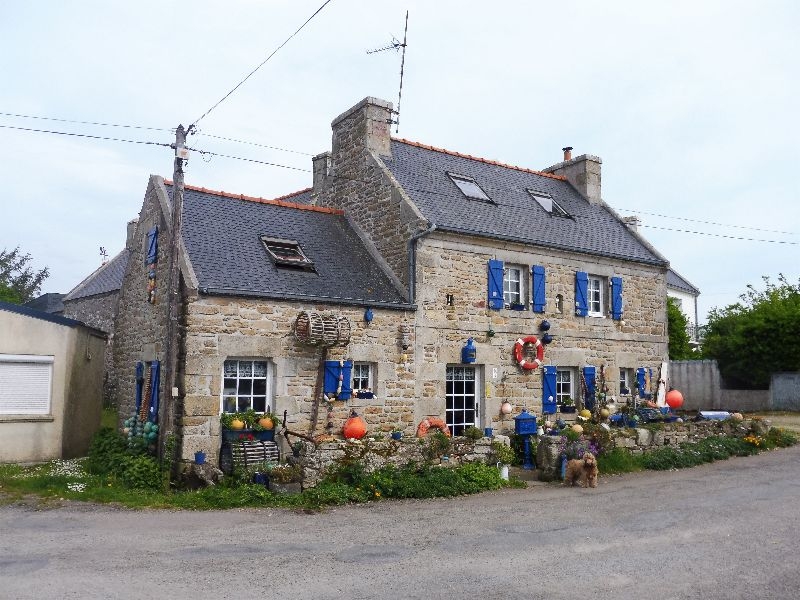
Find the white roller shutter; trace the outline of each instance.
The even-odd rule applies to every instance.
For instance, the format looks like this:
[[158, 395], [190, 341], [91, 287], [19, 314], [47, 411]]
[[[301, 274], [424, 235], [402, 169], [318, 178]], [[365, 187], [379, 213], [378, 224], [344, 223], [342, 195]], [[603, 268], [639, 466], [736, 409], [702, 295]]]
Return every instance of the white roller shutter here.
[[11, 414], [20, 415], [24, 414], [45, 415], [50, 414], [52, 369], [53, 361], [53, 356], [7, 355], [0, 354], [0, 414]]

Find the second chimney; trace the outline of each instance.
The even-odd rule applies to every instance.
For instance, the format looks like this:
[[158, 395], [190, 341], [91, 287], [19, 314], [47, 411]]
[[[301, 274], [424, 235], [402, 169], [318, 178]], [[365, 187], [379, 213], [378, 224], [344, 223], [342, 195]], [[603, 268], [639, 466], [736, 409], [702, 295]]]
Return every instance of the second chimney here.
[[568, 146], [569, 147], [566, 147], [562, 148], [564, 155], [563, 153], [564, 159], [563, 157], [564, 162], [570, 161], [572, 158], [572, 152], [573, 148]]

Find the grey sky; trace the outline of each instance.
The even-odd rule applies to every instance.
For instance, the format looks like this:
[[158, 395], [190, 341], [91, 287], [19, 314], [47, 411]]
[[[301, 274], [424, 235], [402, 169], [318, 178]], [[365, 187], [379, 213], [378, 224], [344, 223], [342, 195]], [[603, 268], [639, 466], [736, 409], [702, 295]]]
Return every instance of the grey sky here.
[[[397, 53], [365, 54], [401, 36], [406, 8], [411, 12], [399, 137], [535, 169], [559, 162], [563, 145], [603, 158], [603, 199], [623, 214], [641, 211], [644, 235], [671, 260], [673, 267], [702, 290], [700, 312], [735, 301], [746, 285], [781, 272], [796, 280], [800, 271], [800, 195], [795, 154], [800, 131], [796, 110], [800, 87], [800, 4], [788, 1], [728, 2], [380, 2], [333, 0], [308, 26], [232, 96], [199, 123], [201, 132], [188, 140], [195, 148], [310, 170], [310, 155], [330, 148], [330, 120], [368, 94], [396, 102], [400, 61]], [[171, 129], [197, 119], [317, 9], [323, 0], [196, 2], [142, 0], [135, 2], [7, 2], [0, 4], [0, 112]], [[125, 223], [137, 215], [150, 173], [171, 177], [172, 157], [169, 148], [24, 132], [0, 127], [0, 248], [19, 246], [52, 272], [42, 291], [66, 292], [100, 264], [98, 246], [105, 246], [113, 257], [124, 245]], [[188, 164], [187, 184], [273, 198], [311, 185], [311, 173], [222, 158], [204, 160], [195, 153]], [[164, 143], [173, 142], [172, 132], [82, 125], [0, 115], [0, 125], [74, 132]], [[791, 242], [780, 244], [724, 239], [657, 228]], [[299, 151], [287, 152], [220, 140], [211, 134]], [[660, 217], [656, 214], [769, 230], [739, 229]]]

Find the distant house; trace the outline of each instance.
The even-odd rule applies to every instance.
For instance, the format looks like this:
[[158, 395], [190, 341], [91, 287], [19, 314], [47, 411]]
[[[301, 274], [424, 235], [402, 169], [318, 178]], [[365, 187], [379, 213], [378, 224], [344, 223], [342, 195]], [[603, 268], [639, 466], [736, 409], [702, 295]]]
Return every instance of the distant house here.
[[687, 319], [687, 332], [689, 336], [690, 344], [696, 347], [700, 345], [701, 340], [700, 329], [698, 325], [698, 314], [697, 299], [700, 294], [700, 290], [679, 274], [674, 269], [670, 268], [667, 273], [666, 284], [667, 282], [667, 295], [673, 298]]
[[57, 293], [45, 293], [30, 301], [24, 304], [24, 306], [37, 310], [51, 314], [59, 315], [63, 314], [64, 309], [63, 300], [65, 294]]
[[351, 410], [358, 409], [373, 431], [399, 427], [412, 434], [423, 417], [438, 416], [457, 434], [469, 426], [513, 430], [513, 418], [500, 412], [501, 403], [553, 415], [567, 397], [592, 406], [600, 395], [650, 391], [651, 374], [667, 357], [666, 305], [668, 263], [601, 200], [601, 159], [587, 154], [573, 158], [568, 148], [559, 164], [536, 171], [390, 137], [391, 104], [369, 97], [333, 120], [333, 149], [313, 158], [313, 188], [273, 200], [186, 186], [182, 239], [179, 245], [181, 287], [177, 397], [163, 381], [167, 278], [173, 186], [158, 176], [150, 177], [141, 211], [128, 243], [130, 254], [122, 283], [114, 326], [113, 373], [116, 401], [125, 417], [146, 401], [160, 407], [161, 430], [178, 432], [184, 460], [201, 448], [213, 456], [220, 446], [219, 413], [251, 408], [287, 414], [291, 428], [313, 434], [338, 433]]
[[[106, 366], [106, 376], [104, 382], [104, 405], [108, 406], [111, 402], [115, 380], [107, 376], [112, 369], [114, 334], [114, 322], [118, 308], [119, 293], [130, 255], [130, 250], [127, 246], [110, 260], [102, 265], [63, 297], [63, 316], [79, 320], [107, 334], [108, 346], [105, 354]], [[128, 243], [135, 229], [135, 221], [128, 224]]]
[[99, 427], [102, 403], [103, 363], [106, 339], [105, 334], [78, 321], [21, 306], [0, 302], [0, 462], [24, 462], [83, 456], [88, 449], [90, 438]]

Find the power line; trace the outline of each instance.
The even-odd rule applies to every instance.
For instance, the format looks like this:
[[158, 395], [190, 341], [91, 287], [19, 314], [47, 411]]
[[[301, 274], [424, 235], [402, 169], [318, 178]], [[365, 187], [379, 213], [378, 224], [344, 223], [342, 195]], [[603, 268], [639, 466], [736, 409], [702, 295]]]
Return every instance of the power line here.
[[45, 133], [66, 136], [105, 140], [139, 144], [160, 146], [172, 148], [172, 144], [140, 140], [134, 140], [112, 137], [59, 131], [20, 127], [0, 124], [0, 128], [31, 132]]
[[29, 115], [13, 113], [0, 112], [0, 115], [5, 116], [21, 118], [44, 120], [68, 123], [102, 126], [125, 128], [159, 131], [175, 131], [167, 128], [159, 128], [135, 125], [107, 123], [101, 122], [74, 120], [50, 117]]
[[191, 124], [188, 130], [191, 131], [197, 123], [205, 117], [225, 100], [251, 77], [294, 37], [332, 0], [326, 0], [307, 20], [278, 47], [263, 61], [222, 98]]
[[186, 148], [188, 150], [197, 152], [204, 156], [212, 156], [248, 162], [270, 166], [286, 169], [309, 173], [311, 174], [312, 170], [270, 162], [224, 154], [201, 150], [193, 148]]
[[670, 228], [651, 225], [640, 225], [640, 227], [644, 227], [668, 231], [685, 233], [715, 237], [737, 240], [770, 243], [793, 245], [797, 245], [800, 244], [799, 242], [795, 242], [782, 240], [774, 240], [750, 238], [713, 233]]
[[711, 225], [741, 229], [751, 230], [764, 232], [775, 233], [790, 235], [797, 235], [796, 233], [787, 231], [775, 230], [729, 224], [715, 222], [681, 217], [672, 216], [656, 213], [649, 212], [637, 209], [619, 208], [615, 210], [649, 215], [659, 217]]
[[200, 132], [202, 133], [198, 134], [206, 137], [243, 144], [275, 150], [309, 156], [314, 156], [314, 154], [301, 151], [295, 150], [274, 146], [243, 140], [231, 138], [209, 134]]

